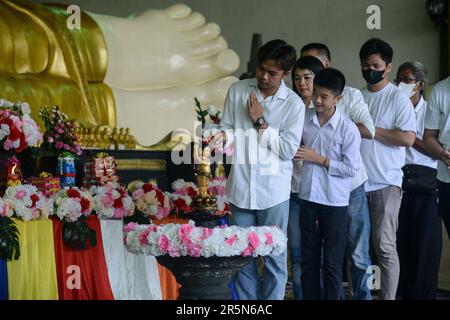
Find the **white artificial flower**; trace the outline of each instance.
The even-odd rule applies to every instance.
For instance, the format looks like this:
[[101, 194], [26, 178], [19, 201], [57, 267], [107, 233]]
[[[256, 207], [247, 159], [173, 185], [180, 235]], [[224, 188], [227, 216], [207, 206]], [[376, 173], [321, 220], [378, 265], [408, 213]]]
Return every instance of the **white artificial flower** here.
[[213, 105], [209, 105], [207, 109], [208, 110], [208, 114], [212, 116], [216, 116], [216, 115], [218, 112], [217, 108]]
[[31, 113], [31, 109], [28, 103], [24, 102], [25, 103], [21, 103], [20, 106], [21, 110], [23, 114], [29, 114]]

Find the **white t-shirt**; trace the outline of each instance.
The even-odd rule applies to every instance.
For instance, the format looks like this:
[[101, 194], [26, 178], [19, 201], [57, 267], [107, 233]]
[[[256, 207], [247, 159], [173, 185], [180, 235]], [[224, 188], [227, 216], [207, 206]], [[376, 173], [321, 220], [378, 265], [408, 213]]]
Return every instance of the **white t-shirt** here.
[[[437, 167], [437, 161], [420, 152], [413, 147], [406, 147], [406, 164], [420, 165], [425, 166], [436, 169]], [[416, 117], [416, 123], [417, 133], [416, 135], [417, 139], [423, 140], [424, 127], [425, 115], [427, 107], [427, 103], [422, 96], [418, 103], [414, 109]]]
[[[369, 111], [376, 127], [387, 129], [416, 132], [416, 120], [413, 106], [408, 96], [396, 86], [390, 83], [381, 90], [377, 92], [371, 92], [366, 89], [361, 90], [364, 98], [369, 107]], [[402, 168], [405, 163], [405, 147], [391, 146], [386, 145], [375, 139], [371, 140], [363, 139], [361, 145], [361, 154], [369, 179], [365, 186], [367, 192], [379, 190], [389, 186], [402, 186], [403, 173]]]
[[[431, 92], [425, 119], [425, 128], [432, 130], [439, 130], [439, 135], [438, 140], [445, 149], [450, 148], [450, 77], [436, 84]], [[438, 173], [437, 178], [444, 183], [450, 183], [450, 171], [442, 161], [438, 161]]]

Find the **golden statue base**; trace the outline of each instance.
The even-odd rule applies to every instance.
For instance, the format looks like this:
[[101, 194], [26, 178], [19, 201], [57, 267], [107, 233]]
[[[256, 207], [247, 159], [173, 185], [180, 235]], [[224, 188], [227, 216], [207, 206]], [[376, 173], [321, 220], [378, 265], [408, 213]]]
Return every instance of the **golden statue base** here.
[[216, 197], [209, 195], [200, 195], [193, 198], [191, 205], [192, 208], [197, 211], [214, 211], [214, 213], [217, 209], [217, 206], [216, 201], [217, 203]]

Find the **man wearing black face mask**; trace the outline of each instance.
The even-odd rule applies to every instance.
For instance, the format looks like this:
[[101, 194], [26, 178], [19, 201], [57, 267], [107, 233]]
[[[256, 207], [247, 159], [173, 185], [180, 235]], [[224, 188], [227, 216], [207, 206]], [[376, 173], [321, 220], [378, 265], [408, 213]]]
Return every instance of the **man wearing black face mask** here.
[[416, 132], [416, 125], [414, 109], [408, 96], [396, 86], [388, 81], [388, 75], [392, 69], [393, 50], [389, 44], [379, 39], [370, 39], [361, 47], [360, 54], [361, 67], [363, 76], [367, 83], [367, 87], [362, 92], [376, 127], [375, 140], [364, 140], [361, 144], [361, 154], [369, 179], [365, 186], [368, 198], [372, 230], [372, 238], [376, 255], [381, 272], [381, 288], [378, 298], [385, 300], [395, 300], [400, 271], [399, 260], [396, 245], [396, 236], [398, 225], [398, 216], [401, 203], [402, 191], [403, 167], [405, 163], [405, 147], [410, 147], [414, 144]]

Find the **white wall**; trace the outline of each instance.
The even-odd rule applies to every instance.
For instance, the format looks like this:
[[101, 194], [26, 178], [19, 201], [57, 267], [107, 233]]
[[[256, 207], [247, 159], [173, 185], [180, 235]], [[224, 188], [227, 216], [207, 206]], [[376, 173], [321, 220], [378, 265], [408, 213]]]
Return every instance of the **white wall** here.
[[[358, 52], [363, 42], [371, 37], [379, 37], [389, 42], [394, 47], [394, 68], [405, 61], [414, 59], [423, 62], [429, 69], [431, 82], [439, 80], [439, 35], [426, 14], [425, 7], [426, 0], [265, 0], [94, 0], [56, 0], [56, 2], [79, 5], [83, 9], [99, 13], [124, 16], [150, 8], [166, 8], [172, 4], [181, 2], [204, 15], [207, 21], [216, 22], [222, 29], [222, 33], [231, 48], [237, 52], [241, 59], [240, 69], [236, 72], [237, 76], [246, 71], [246, 66], [249, 58], [252, 33], [262, 33], [263, 42], [276, 38], [282, 38], [292, 44], [299, 50], [305, 43], [314, 41], [327, 43], [332, 51], [334, 67], [341, 69], [347, 77], [349, 84], [360, 88], [363, 84], [360, 74]], [[367, 6], [377, 3], [382, 9], [382, 30], [367, 30], [366, 23], [368, 16], [366, 12]], [[38, 2], [48, 2], [48, 0], [38, 0]]]

